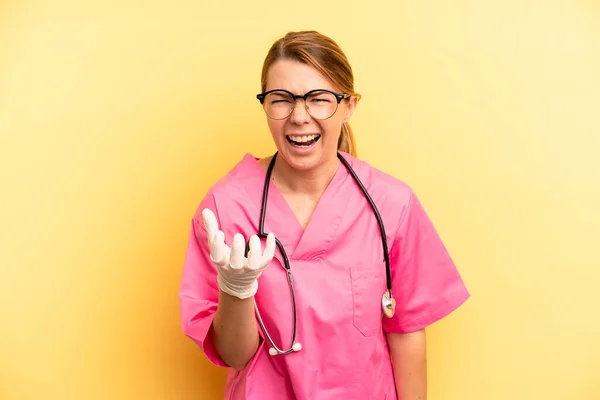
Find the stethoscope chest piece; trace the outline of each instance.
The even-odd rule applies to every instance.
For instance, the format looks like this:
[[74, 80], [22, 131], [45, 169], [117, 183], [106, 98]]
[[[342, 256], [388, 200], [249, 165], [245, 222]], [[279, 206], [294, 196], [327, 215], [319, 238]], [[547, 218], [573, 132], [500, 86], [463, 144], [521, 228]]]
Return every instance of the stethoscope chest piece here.
[[383, 295], [382, 302], [382, 308], [385, 315], [389, 318], [391, 318], [394, 314], [396, 306], [396, 302], [394, 298], [391, 296], [391, 292], [389, 291], [385, 291]]

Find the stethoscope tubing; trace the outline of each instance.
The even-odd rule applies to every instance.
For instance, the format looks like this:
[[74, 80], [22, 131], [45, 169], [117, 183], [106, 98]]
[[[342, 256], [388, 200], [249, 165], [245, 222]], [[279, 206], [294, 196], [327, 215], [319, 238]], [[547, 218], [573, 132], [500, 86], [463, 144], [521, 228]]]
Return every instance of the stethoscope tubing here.
[[383, 254], [386, 267], [386, 287], [391, 294], [391, 270], [390, 266], [389, 255], [385, 230], [382, 219], [376, 206], [370, 195], [358, 177], [345, 158], [338, 152], [337, 155], [340, 160], [346, 167], [353, 177], [355, 181], [360, 188], [366, 198], [370, 204], [372, 209], [375, 214], [380, 230], [383, 250]]
[[[286, 271], [292, 304], [293, 314], [293, 324], [291, 345], [287, 350], [283, 350], [277, 347], [268, 332], [262, 319], [255, 299], [254, 306], [258, 321], [265, 336], [271, 345], [276, 354], [287, 354], [295, 351], [294, 348], [297, 330], [297, 312], [293, 280], [288, 257], [280, 241], [275, 237], [276, 245], [280, 252], [283, 259], [283, 266]], [[386, 285], [389, 296], [391, 299], [391, 273], [386, 234], [382, 219], [374, 202], [366, 189], [358, 177], [345, 158], [338, 151], [337, 156], [350, 173], [370, 205], [376, 217], [380, 230], [382, 241], [383, 253], [386, 269]], [[274, 165], [278, 153], [276, 152], [273, 156], [268, 167], [264, 184], [260, 218], [259, 222], [258, 233], [259, 238], [266, 239], [267, 235], [264, 231], [268, 194], [271, 176]], [[246, 244], [246, 257], [249, 250], [249, 243]]]

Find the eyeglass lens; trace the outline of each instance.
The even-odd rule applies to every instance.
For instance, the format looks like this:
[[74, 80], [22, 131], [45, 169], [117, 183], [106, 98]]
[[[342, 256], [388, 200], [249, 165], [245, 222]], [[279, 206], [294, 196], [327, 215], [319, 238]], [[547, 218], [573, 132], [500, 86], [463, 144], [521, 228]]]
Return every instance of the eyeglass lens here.
[[[310, 94], [306, 100], [306, 107], [309, 114], [316, 119], [325, 119], [329, 118], [336, 112], [338, 105], [336, 97], [334, 94], [324, 91], [318, 91]], [[275, 91], [266, 95], [263, 104], [264, 109], [268, 116], [274, 119], [283, 119], [288, 117], [292, 112], [296, 105], [296, 101], [301, 101], [300, 99], [295, 101], [290, 94], [283, 91]]]

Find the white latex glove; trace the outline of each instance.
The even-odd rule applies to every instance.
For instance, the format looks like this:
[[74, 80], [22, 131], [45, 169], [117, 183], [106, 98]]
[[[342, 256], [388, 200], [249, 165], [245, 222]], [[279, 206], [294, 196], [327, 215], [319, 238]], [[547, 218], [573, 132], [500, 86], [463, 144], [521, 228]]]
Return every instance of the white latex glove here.
[[269, 232], [264, 253], [261, 250], [261, 242], [257, 235], [253, 235], [250, 239], [248, 257], [245, 257], [245, 242], [243, 236], [239, 233], [234, 236], [231, 249], [224, 241], [224, 233], [219, 229], [217, 220], [213, 212], [209, 209], [203, 209], [202, 214], [204, 223], [207, 233], [211, 259], [218, 269], [218, 283], [221, 290], [230, 295], [242, 299], [252, 297], [258, 290], [258, 279], [262, 272], [274, 257], [275, 245], [275, 236]]

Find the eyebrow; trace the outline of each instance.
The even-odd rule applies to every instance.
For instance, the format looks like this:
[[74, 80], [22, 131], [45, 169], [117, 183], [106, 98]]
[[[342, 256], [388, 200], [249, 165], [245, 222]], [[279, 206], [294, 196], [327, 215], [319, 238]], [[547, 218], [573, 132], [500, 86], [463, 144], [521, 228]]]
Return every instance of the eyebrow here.
[[311, 89], [308, 90], [301, 94], [299, 94], [292, 90], [280, 87], [275, 87], [270, 89], [268, 88], [263, 91], [266, 92], [278, 90], [281, 90], [295, 94], [297, 96], [302, 96], [306, 94], [307, 93], [315, 91], [331, 91], [337, 93], [341, 93], [343, 92], [335, 89], [331, 89], [323, 87], [319, 87]]

